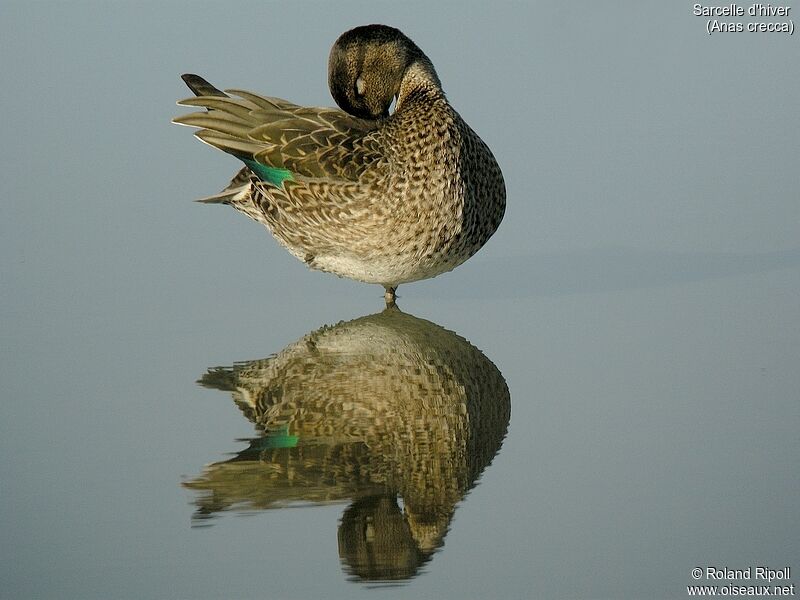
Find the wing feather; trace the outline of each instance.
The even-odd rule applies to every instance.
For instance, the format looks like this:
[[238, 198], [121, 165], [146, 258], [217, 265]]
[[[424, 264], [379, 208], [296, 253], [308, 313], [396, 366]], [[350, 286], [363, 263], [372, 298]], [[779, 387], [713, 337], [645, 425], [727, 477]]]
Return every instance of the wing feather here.
[[177, 117], [173, 122], [199, 128], [195, 135], [204, 142], [239, 157], [249, 157], [269, 167], [287, 169], [297, 176], [316, 178], [338, 178], [356, 181], [367, 166], [380, 158], [378, 149], [364, 141], [366, 135], [381, 123], [357, 118], [337, 109], [329, 108], [303, 107], [279, 98], [263, 96], [242, 90], [225, 90], [236, 97], [216, 95], [200, 96], [181, 100], [178, 105], [200, 107], [207, 110]]

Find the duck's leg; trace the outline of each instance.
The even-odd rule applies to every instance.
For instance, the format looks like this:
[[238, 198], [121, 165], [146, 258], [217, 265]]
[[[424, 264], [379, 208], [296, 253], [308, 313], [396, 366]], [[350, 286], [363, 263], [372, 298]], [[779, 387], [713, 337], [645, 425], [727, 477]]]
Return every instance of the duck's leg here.
[[390, 286], [385, 286], [385, 293], [384, 297], [387, 309], [396, 306], [396, 286], [392, 287]]

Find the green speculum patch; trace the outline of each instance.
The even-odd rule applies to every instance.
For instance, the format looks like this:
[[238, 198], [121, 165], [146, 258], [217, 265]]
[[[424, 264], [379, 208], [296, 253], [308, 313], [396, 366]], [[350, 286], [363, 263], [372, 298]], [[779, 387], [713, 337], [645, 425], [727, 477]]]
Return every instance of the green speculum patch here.
[[256, 175], [260, 179], [278, 187], [282, 185], [283, 181], [287, 180], [293, 180], [292, 172], [287, 169], [267, 166], [260, 163], [252, 159], [246, 158], [240, 158]]

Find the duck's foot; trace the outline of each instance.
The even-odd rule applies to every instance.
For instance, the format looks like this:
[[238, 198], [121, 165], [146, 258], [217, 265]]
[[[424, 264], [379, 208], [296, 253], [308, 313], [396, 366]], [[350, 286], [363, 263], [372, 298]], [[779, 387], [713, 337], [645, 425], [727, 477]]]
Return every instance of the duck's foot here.
[[396, 286], [394, 287], [385, 287], [385, 293], [384, 297], [387, 308], [392, 308], [396, 306]]

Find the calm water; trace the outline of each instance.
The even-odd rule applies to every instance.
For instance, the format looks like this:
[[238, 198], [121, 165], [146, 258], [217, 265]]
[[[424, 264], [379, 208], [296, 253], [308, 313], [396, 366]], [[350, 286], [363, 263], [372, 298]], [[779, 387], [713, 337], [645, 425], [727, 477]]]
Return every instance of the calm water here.
[[[800, 350], [800, 147], [797, 38], [779, 34], [706, 35], [705, 21], [679, 2], [601, 8], [592, 3], [448, 7], [252, 3], [231, 12], [217, 5], [6, 3], [0, 7], [0, 100], [6, 116], [0, 164], [5, 198], [0, 207], [0, 598], [685, 598], [693, 567], [792, 567], [796, 583], [799, 553]], [[168, 125], [186, 94], [178, 74], [197, 71], [223, 87], [244, 87], [313, 105], [330, 104], [324, 74], [329, 45], [348, 26], [381, 21], [402, 28], [431, 56], [453, 104], [491, 146], [505, 172], [510, 201], [506, 221], [486, 248], [454, 273], [399, 289], [401, 311], [383, 312], [382, 289], [308, 271], [256, 225], [230, 209], [192, 204], [190, 200], [216, 191], [238, 167], [235, 161], [199, 144], [186, 129]]]

